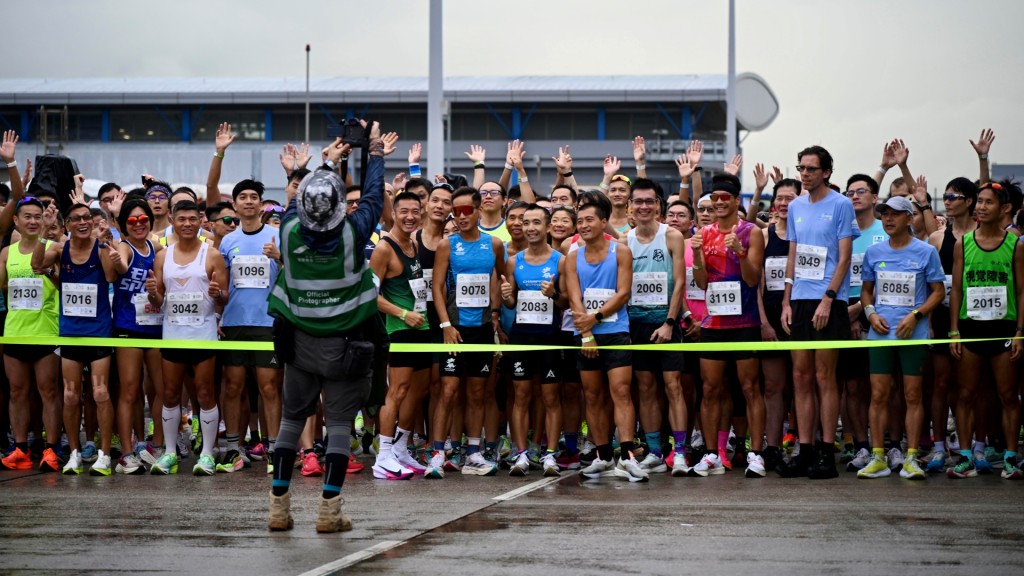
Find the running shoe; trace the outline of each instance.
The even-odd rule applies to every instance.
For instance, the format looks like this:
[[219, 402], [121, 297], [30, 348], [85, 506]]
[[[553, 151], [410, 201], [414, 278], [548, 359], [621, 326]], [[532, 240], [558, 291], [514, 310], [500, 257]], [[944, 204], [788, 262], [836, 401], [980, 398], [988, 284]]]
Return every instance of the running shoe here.
[[684, 477], [690, 474], [691, 468], [688, 464], [688, 458], [685, 453], [673, 452], [671, 456], [672, 458], [672, 466], [671, 475], [675, 477]]
[[900, 474], [901, 478], [913, 480], [921, 480], [925, 479], [926, 475], [916, 458], [908, 458], [903, 462]]
[[427, 469], [426, 467], [415, 459], [408, 450], [397, 449], [392, 451], [393, 452], [393, 456], [401, 466], [412, 471], [416, 475], [421, 475], [425, 473]]
[[87, 463], [96, 461], [98, 457], [98, 452], [94, 444], [88, 443], [87, 442], [80, 452], [80, 454], [82, 461]]
[[161, 454], [157, 450], [151, 443], [147, 442], [145, 443], [140, 443], [136, 445], [136, 453], [141, 461], [150, 468], [154, 465]]
[[984, 452], [987, 462], [995, 469], [1001, 469], [1004, 461], [1004, 451], [997, 451], [995, 447], [991, 446], [986, 447]]
[[498, 470], [497, 466], [494, 462], [486, 460], [481, 452], [476, 452], [468, 457], [462, 466], [461, 471], [463, 475], [492, 476], [496, 474]]
[[252, 447], [247, 450], [248, 457], [253, 461], [263, 461], [266, 456], [266, 445], [262, 442], [256, 442]]
[[50, 448], [46, 448], [43, 453], [39, 465], [39, 470], [45, 472], [56, 472], [60, 471], [63, 463], [59, 454], [54, 450]]
[[528, 474], [531, 467], [530, 464], [529, 458], [525, 450], [517, 455], [509, 470], [509, 476], [518, 477], [522, 477]]
[[835, 454], [836, 450], [834, 443], [819, 442], [815, 451], [817, 458], [814, 463], [808, 470], [808, 478], [813, 479], [832, 479], [838, 477]]
[[733, 465], [731, 458], [728, 456], [728, 452], [723, 450], [719, 449], [718, 455], [721, 465], [728, 471], [732, 471]]
[[78, 450], [72, 450], [68, 460], [62, 470], [62, 474], [73, 474], [77, 475], [83, 472], [84, 468], [82, 456]]
[[605, 461], [597, 457], [587, 466], [581, 469], [579, 473], [582, 476], [589, 479], [598, 479], [605, 473], [613, 470], [615, 463], [611, 461]]
[[581, 455], [585, 454], [589, 454], [596, 450], [596, 445], [591, 441], [589, 437], [584, 437], [581, 445], [580, 446], [579, 452]]
[[888, 465], [892, 471], [896, 471], [903, 465], [905, 458], [901, 450], [897, 447], [893, 447], [888, 451], [887, 456]]
[[144, 474], [146, 470], [139, 457], [134, 453], [128, 453], [120, 458], [116, 467], [115, 471], [120, 474], [131, 475]]
[[553, 452], [546, 452], [542, 459], [543, 476], [548, 477], [555, 477], [560, 476], [559, 466]]
[[346, 474], [351, 474], [358, 473], [364, 470], [365, 466], [361, 463], [357, 457], [350, 457], [347, 466], [346, 470]]
[[667, 472], [669, 468], [665, 461], [662, 457], [654, 455], [653, 453], [648, 453], [644, 459], [640, 463], [640, 468], [649, 473], [663, 473]]
[[976, 461], [971, 458], [961, 455], [957, 463], [953, 466], [946, 469], [947, 477], [952, 478], [969, 478], [978, 476], [978, 471], [976, 467]]
[[[192, 450], [188, 432], [183, 430], [179, 432], [177, 439], [177, 444], [176, 446], [178, 455], [181, 460], [187, 459], [190, 457]], [[198, 422], [198, 417], [195, 421]]]
[[708, 453], [692, 468], [692, 472], [699, 476], [704, 477], [711, 475], [719, 475], [725, 473], [725, 468], [718, 454], [712, 453]]
[[573, 454], [564, 451], [556, 458], [556, 462], [561, 470], [578, 470], [580, 467], [580, 455], [578, 452]]
[[745, 478], [762, 478], [766, 476], [765, 464], [762, 456], [758, 455], [753, 452], [748, 452], [746, 457], [747, 465], [745, 472]]
[[149, 473], [155, 475], [160, 474], [164, 475], [173, 474], [177, 474], [179, 465], [179, 460], [175, 452], [166, 452], [160, 456], [152, 466]]
[[1003, 479], [1019, 480], [1024, 478], [1024, 472], [1020, 469], [1016, 463], [1009, 459], [1003, 461], [1003, 469], [1001, 475]]
[[852, 445], [846, 445], [840, 455], [840, 463], [846, 464], [853, 460], [856, 454]]
[[847, 471], [854, 472], [864, 468], [871, 460], [872, 452], [864, 448], [860, 448], [856, 453], [853, 459], [847, 463]]
[[1, 460], [3, 468], [10, 470], [30, 470], [33, 466], [30, 455], [24, 452], [19, 448], [15, 447], [12, 452]]
[[857, 473], [857, 477], [863, 479], [869, 479], [886, 477], [890, 475], [892, 471], [885, 456], [880, 456], [873, 454], [867, 465], [860, 469]]
[[695, 430], [693, 434], [691, 439], [690, 446], [694, 451], [699, 451], [703, 450], [705, 445], [701, 431]]
[[766, 470], [774, 470], [779, 464], [784, 462], [783, 456], [781, 451], [778, 447], [770, 446], [766, 446], [762, 453], [764, 463]]
[[649, 480], [648, 472], [642, 468], [632, 452], [627, 452], [626, 458], [620, 458], [615, 469], [620, 477], [625, 478], [631, 482], [645, 482]]
[[542, 469], [541, 456], [542, 456], [540, 447], [532, 447], [526, 451], [528, 461], [530, 468], [534, 470], [538, 470]]
[[112, 471], [111, 464], [111, 457], [103, 452], [101, 449], [98, 452], [97, 458], [92, 466], [90, 470], [90, 475], [97, 476], [110, 476]]
[[[324, 471], [316, 455], [313, 451], [307, 451], [301, 456], [302, 460], [301, 475], [307, 477], [321, 477]], [[350, 461], [354, 458], [350, 457]]]
[[215, 471], [222, 473], [233, 473], [239, 471], [245, 466], [240, 451], [236, 450], [229, 450], [224, 456], [218, 464], [217, 462]]
[[973, 456], [975, 467], [978, 473], [993, 473], [993, 467], [986, 458], [984, 452], [974, 452]]
[[464, 467], [464, 456], [461, 448], [452, 450], [449, 457], [444, 464], [445, 471], [458, 472]]
[[414, 474], [412, 470], [401, 465], [394, 455], [389, 454], [387, 455], [378, 455], [372, 468], [373, 477], [378, 479], [393, 480], [403, 480], [411, 478]]
[[944, 450], [938, 450], [934, 448], [924, 459], [926, 464], [925, 467], [926, 472], [931, 473], [942, 473], [945, 469], [946, 454]]
[[440, 479], [444, 478], [444, 471], [446, 459], [443, 451], [435, 451], [432, 456], [427, 466], [427, 469], [424, 475], [425, 478], [436, 479]]
[[213, 476], [216, 472], [216, 463], [213, 457], [208, 454], [200, 454], [199, 458], [193, 469], [193, 474], [198, 476], [199, 475]]
[[121, 443], [120, 438], [118, 434], [113, 434], [111, 442], [111, 456], [119, 458], [122, 454], [123, 450]]
[[502, 436], [499, 438], [498, 449], [498, 458], [506, 458], [512, 451], [510, 439], [506, 436]]

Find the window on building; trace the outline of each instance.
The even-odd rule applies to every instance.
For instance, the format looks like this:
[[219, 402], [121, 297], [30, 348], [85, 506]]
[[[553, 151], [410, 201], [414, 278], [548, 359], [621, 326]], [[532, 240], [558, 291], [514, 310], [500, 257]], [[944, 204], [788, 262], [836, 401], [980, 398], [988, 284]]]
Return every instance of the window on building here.
[[182, 113], [180, 109], [168, 107], [150, 107], [134, 109], [117, 109], [110, 112], [110, 136], [111, 142], [159, 142], [180, 141], [181, 137]]
[[192, 129], [191, 140], [201, 142], [211, 142], [215, 140], [217, 129], [222, 122], [231, 123], [233, 132], [237, 133], [236, 140], [251, 141], [261, 141], [265, 139], [266, 126], [265, 121], [265, 114], [263, 110], [241, 109], [206, 109], [192, 112]]

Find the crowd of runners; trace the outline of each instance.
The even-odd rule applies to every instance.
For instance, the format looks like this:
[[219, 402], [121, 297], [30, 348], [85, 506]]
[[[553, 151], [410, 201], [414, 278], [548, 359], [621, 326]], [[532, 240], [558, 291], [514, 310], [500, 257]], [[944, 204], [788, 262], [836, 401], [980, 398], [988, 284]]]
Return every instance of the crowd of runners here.
[[[862, 478], [972, 477], [984, 471], [1019, 480], [1020, 378], [1024, 252], [1017, 252], [1022, 195], [1017, 183], [990, 181], [988, 160], [992, 131], [971, 142], [981, 174], [951, 178], [934, 199], [924, 178], [911, 175], [908, 147], [898, 138], [884, 145], [880, 165], [839, 178], [827, 149], [813, 145], [795, 154], [797, 180], [757, 163], [751, 173], [756, 189], [748, 206], [741, 201], [741, 156], [709, 171], [697, 140], [677, 160], [678, 188], [647, 179], [643, 138], [634, 139], [634, 167], [607, 156], [603, 181], [587, 188], [576, 183], [569, 144], [554, 152], [555, 182], [531, 182], [523, 165], [525, 143], [514, 140], [498, 155], [474, 145], [466, 155], [474, 164], [472, 176], [421, 174], [419, 143], [388, 182], [352, 182], [356, 153], [339, 139], [318, 154], [306, 145], [285, 147], [281, 154], [286, 204], [264, 198], [264, 183], [243, 179], [228, 194], [218, 188], [222, 163], [235, 136], [226, 123], [219, 128], [204, 194], [146, 175], [141, 186], [104, 185], [92, 200], [79, 187], [67, 199], [41, 189], [27, 196], [30, 177], [20, 173], [15, 133], [4, 133], [0, 154], [11, 182], [0, 218], [0, 277], [4, 298], [3, 468], [82, 474], [175, 474], [186, 460], [196, 475], [237, 472], [258, 463], [285, 489], [293, 468], [305, 476], [325, 476], [325, 490], [367, 465], [378, 479], [576, 473], [585, 480], [646, 481], [652, 473], [704, 477], [741, 469], [746, 477], [836, 478], [842, 468]], [[324, 427], [323, 406], [339, 400], [313, 396], [307, 410], [283, 410], [284, 365], [272, 350], [220, 350], [206, 341], [267, 343], [275, 340], [275, 323], [289, 306], [308, 306], [311, 325], [337, 312], [372, 306], [371, 349], [362, 350], [373, 376], [353, 425]], [[285, 276], [316, 286], [316, 271], [283, 267], [282, 244], [300, 242], [308, 231], [288, 228], [304, 184], [323, 172], [336, 174], [344, 189], [343, 218], [380, 220], [362, 250], [322, 265], [358, 276], [368, 265], [375, 286], [346, 301], [325, 292], [311, 301], [288, 302]], [[18, 344], [16, 337], [58, 337], [196, 341], [192, 348]], [[451, 352], [388, 351], [396, 344], [528, 344], [540, 348]], [[713, 343], [702, 351], [613, 348], [620, 344]], [[818, 347], [754, 351], [744, 343], [822, 341]], [[289, 437], [288, 474], [274, 469], [278, 435]], [[835, 347], [849, 340], [910, 342], [902, 345]], [[382, 154], [394, 162], [398, 135], [384, 134]], [[326, 448], [331, 433], [349, 435], [342, 450]], [[340, 243], [362, 242], [346, 232]]]

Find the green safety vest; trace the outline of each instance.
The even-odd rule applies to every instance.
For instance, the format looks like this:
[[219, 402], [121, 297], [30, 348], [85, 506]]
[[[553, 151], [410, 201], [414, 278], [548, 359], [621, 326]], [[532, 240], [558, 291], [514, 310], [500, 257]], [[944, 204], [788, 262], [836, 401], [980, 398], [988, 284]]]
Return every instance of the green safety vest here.
[[307, 246], [301, 236], [299, 218], [292, 218], [281, 224], [281, 250], [283, 266], [269, 297], [268, 314], [286, 319], [303, 332], [315, 336], [335, 336], [358, 327], [377, 312], [377, 289], [374, 284], [372, 271], [365, 259], [364, 244], [357, 241], [355, 227], [344, 221], [339, 231], [339, 245], [333, 253], [322, 254]]

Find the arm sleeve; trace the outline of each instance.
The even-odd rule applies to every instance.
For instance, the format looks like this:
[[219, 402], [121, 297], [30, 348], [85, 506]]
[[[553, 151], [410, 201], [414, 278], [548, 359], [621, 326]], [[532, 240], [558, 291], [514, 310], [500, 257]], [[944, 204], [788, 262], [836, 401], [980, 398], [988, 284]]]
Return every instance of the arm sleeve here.
[[368, 241], [381, 217], [383, 210], [384, 169], [384, 160], [382, 156], [370, 155], [367, 162], [366, 179], [363, 188], [358, 208], [348, 218], [355, 227], [357, 239], [363, 244]]

